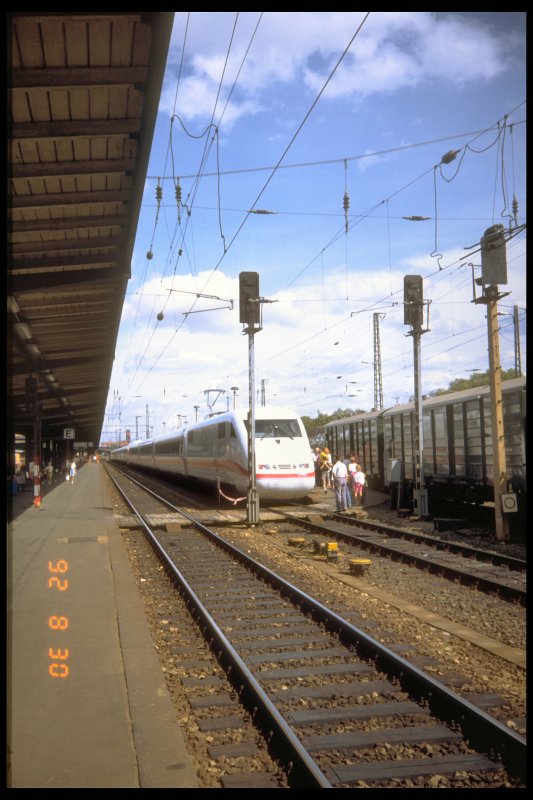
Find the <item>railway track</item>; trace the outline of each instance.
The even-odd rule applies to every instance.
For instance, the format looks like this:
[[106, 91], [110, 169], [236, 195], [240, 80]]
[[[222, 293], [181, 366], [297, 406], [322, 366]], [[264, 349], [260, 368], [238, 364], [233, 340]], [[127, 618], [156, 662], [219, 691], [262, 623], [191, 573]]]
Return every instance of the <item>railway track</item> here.
[[525, 572], [527, 567], [526, 560], [495, 552], [489, 549], [482, 549], [454, 541], [449, 539], [445, 539], [414, 531], [407, 528], [399, 528], [395, 526], [359, 518], [351, 518], [336, 514], [332, 518], [349, 522], [364, 530], [369, 530], [381, 533], [383, 535], [408, 540], [424, 546], [432, 547], [439, 550], [462, 556], [464, 558], [504, 567], [512, 571]]
[[[308, 514], [306, 519], [302, 514], [276, 510], [278, 514], [295, 525], [310, 531], [311, 536], [334, 539], [352, 546], [418, 567], [437, 575], [475, 587], [480, 591], [496, 594], [505, 599], [525, 606], [527, 601], [525, 562], [487, 551], [441, 540], [433, 537], [354, 517], [350, 518], [340, 514]], [[312, 537], [306, 544], [312, 547]]]
[[[364, 550], [414, 566], [444, 578], [474, 587], [479, 590], [525, 606], [527, 601], [526, 580], [527, 561], [484, 548], [476, 547], [418, 532], [408, 528], [395, 526], [357, 515], [331, 513], [329, 509], [321, 509], [319, 503], [316, 510], [295, 502], [293, 512], [277, 507], [262, 510], [269, 513], [271, 519], [278, 517], [308, 530], [316, 536], [332, 538]], [[164, 484], [178, 503], [191, 504], [191, 493], [178, 488], [173, 481]], [[142, 475], [142, 479], [155, 488], [161, 485], [161, 479], [148, 478], [144, 473], [134, 472], [133, 477]], [[194, 495], [194, 504], [198, 505], [198, 496]], [[308, 544], [313, 547], [312, 538]]]
[[[238, 695], [289, 774], [290, 787], [406, 786], [405, 781], [418, 781], [417, 785], [438, 786], [443, 779], [456, 786], [520, 785], [524, 778], [524, 740], [332, 611], [258, 563], [187, 514], [180, 512], [188, 524], [178, 533], [154, 532], [139, 510], [144, 532], [204, 630]], [[226, 701], [208, 691], [200, 701], [215, 717]], [[247, 776], [243, 785], [254, 786], [253, 777]]]

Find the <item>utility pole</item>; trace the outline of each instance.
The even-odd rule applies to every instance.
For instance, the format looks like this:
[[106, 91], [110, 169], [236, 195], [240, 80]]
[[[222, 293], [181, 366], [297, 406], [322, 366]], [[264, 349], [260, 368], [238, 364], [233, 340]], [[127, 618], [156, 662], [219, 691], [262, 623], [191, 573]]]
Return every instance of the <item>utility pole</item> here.
[[411, 324], [411, 330], [407, 335], [413, 336], [414, 370], [415, 405], [415, 421], [413, 427], [413, 448], [415, 472], [415, 488], [413, 492], [413, 513], [421, 518], [428, 516], [428, 501], [423, 472], [423, 449], [424, 445], [421, 370], [421, 337], [423, 333], [428, 332], [429, 328], [423, 329], [424, 310], [423, 291], [423, 280], [421, 276], [415, 275], [405, 275], [404, 280], [404, 324]]
[[522, 373], [521, 366], [520, 339], [519, 326], [519, 310], [517, 305], [515, 305], [513, 311], [514, 338], [515, 350], [515, 377], [521, 377]]
[[255, 333], [261, 331], [261, 301], [259, 295], [259, 275], [255, 272], [241, 272], [239, 276], [240, 300], [240, 322], [248, 326], [243, 331], [248, 335], [249, 343], [248, 349], [249, 359], [249, 401], [248, 424], [248, 466], [249, 486], [247, 496], [247, 524], [257, 524], [260, 520], [259, 499], [256, 482], [255, 435], [255, 374], [254, 351], [254, 339]]
[[373, 314], [374, 353], [374, 409], [379, 410], [383, 408], [383, 397], [382, 374], [381, 364], [380, 341], [380, 331], [379, 327], [380, 319], [383, 319], [385, 315], [378, 312]]
[[[509, 497], [506, 463], [500, 354], [498, 316], [497, 302], [510, 292], [500, 293], [498, 287], [499, 283], [507, 284], [506, 246], [503, 225], [495, 225], [485, 231], [481, 241], [482, 277], [475, 280], [475, 284], [483, 286], [483, 292], [480, 298], [476, 298], [474, 284], [474, 303], [487, 305], [487, 313], [491, 415], [492, 427], [493, 479], [496, 538], [501, 541], [508, 541], [510, 537], [510, 526], [506, 509]], [[509, 509], [516, 510], [516, 504], [511, 502]]]

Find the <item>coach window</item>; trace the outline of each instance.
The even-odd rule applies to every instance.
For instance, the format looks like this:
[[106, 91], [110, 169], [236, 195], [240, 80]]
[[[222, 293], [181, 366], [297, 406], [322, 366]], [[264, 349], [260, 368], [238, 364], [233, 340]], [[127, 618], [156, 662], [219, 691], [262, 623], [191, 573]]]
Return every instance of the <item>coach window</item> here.
[[423, 465], [423, 470], [426, 475], [434, 474], [433, 435], [431, 421], [431, 411], [425, 411], [423, 414]]
[[[468, 469], [467, 476], [476, 479], [483, 480], [485, 469], [484, 449], [485, 451], [484, 432], [485, 415], [482, 401], [474, 400], [465, 403], [465, 408]], [[492, 449], [490, 453], [492, 465]]]
[[354, 428], [354, 440], [353, 449], [355, 453], [359, 454], [360, 452], [360, 423], [355, 423]]
[[402, 424], [403, 428], [402, 433], [403, 455], [403, 461], [405, 473], [405, 477], [410, 480], [414, 479], [413, 442], [413, 432], [412, 419], [413, 415], [410, 413], [404, 413], [402, 416]]
[[449, 456], [449, 450], [448, 439], [446, 431], [446, 412], [444, 411], [435, 411], [433, 423], [434, 425], [434, 446], [435, 468], [436, 474], [446, 475], [450, 473]]

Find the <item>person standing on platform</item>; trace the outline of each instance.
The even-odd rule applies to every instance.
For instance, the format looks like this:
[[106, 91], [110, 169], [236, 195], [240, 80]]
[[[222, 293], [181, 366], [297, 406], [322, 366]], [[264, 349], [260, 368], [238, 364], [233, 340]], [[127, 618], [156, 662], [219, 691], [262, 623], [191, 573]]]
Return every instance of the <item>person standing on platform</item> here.
[[346, 511], [346, 505], [345, 501], [347, 478], [348, 471], [345, 463], [342, 461], [340, 456], [337, 456], [335, 464], [332, 471], [335, 487], [336, 508], [337, 512], [341, 512]]
[[[362, 467], [358, 464], [354, 477], [354, 490], [355, 500], [354, 504], [363, 505], [364, 499], [363, 501], [364, 484], [365, 486], [366, 477], [365, 473], [362, 471]], [[360, 499], [359, 503], [356, 502], [359, 497]]]
[[355, 475], [358, 466], [356, 462], [356, 457], [352, 453], [348, 466], [348, 485], [352, 501], [351, 505], [355, 505]]
[[350, 457], [346, 455], [343, 461], [347, 469], [347, 476], [345, 490], [345, 508], [352, 508], [352, 495], [350, 483]]
[[54, 469], [53, 466], [52, 461], [50, 460], [45, 468], [46, 475], [49, 487], [50, 486], [52, 485]]
[[76, 473], [76, 465], [75, 461], [73, 461], [70, 466], [69, 476], [71, 484], [72, 482], [73, 484]]
[[324, 490], [324, 494], [327, 494], [327, 489], [331, 487], [331, 477], [330, 475], [332, 467], [331, 455], [329, 450], [326, 446], [320, 454], [320, 464], [322, 483]]
[[14, 496], [18, 494], [18, 484], [16, 480], [16, 474], [14, 469], [8, 466], [7, 484], [7, 488], [8, 496]]
[[313, 453], [313, 459], [315, 474], [315, 486], [319, 487], [321, 484], [320, 455], [320, 448], [315, 446]]

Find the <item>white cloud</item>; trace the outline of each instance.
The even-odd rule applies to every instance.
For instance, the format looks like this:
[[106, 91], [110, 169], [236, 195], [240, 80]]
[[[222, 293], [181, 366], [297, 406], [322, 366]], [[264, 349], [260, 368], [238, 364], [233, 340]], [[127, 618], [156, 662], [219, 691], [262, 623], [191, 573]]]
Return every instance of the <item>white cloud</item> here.
[[[259, 16], [258, 12], [240, 12], [231, 49], [227, 58], [235, 15], [229, 12], [192, 13], [185, 48], [185, 60], [177, 98], [176, 112], [185, 119], [210, 119], [224, 69], [224, 81], [215, 117], [218, 118], [241, 66], [236, 90], [224, 118], [226, 125], [232, 125], [238, 118], [272, 107], [273, 99], [268, 97], [276, 86], [287, 85], [304, 75], [307, 89], [314, 94], [321, 89], [331, 70], [363, 19], [363, 12], [265, 12], [244, 63], [243, 59]], [[345, 59], [328, 87], [326, 96], [330, 98], [360, 98], [375, 93], [388, 94], [429, 81], [458, 85], [493, 78], [508, 67], [511, 54], [508, 37], [497, 34], [496, 29], [482, 26], [465, 15], [453, 17], [434, 12], [371, 12]], [[185, 17], [178, 13], [171, 51], [172, 81], [164, 90], [163, 106], [173, 111], [176, 92], [177, 70], [180, 63]]]
[[[277, 172], [263, 194], [267, 173], [246, 170], [249, 165], [275, 164], [278, 151], [268, 145], [281, 136], [286, 144], [362, 17], [362, 12], [265, 12], [221, 127], [224, 150], [220, 168], [236, 171], [219, 182], [205, 178], [194, 200], [192, 218], [178, 227], [172, 183], [164, 183], [164, 199], [155, 237], [155, 179], [147, 184], [143, 205], [144, 234], [139, 230], [131, 292], [139, 286], [140, 294], [128, 294], [116, 355], [113, 388], [120, 385], [130, 422], [148, 402], [156, 432], [163, 432], [156, 419], [175, 425], [178, 413], [194, 419], [196, 405], [206, 412], [205, 389], [238, 386], [241, 402], [248, 403], [248, 338], [243, 335], [238, 312], [238, 274], [242, 269], [259, 271], [262, 293], [274, 302], [263, 307], [263, 330], [255, 337], [256, 387], [265, 381], [268, 402], [285, 402], [303, 414], [373, 406], [373, 313], [380, 312], [383, 386], [386, 406], [413, 395], [412, 341], [403, 323], [403, 275], [422, 274], [426, 299], [431, 299], [429, 332], [422, 337], [423, 393], [445, 386], [469, 369], [487, 368], [486, 308], [472, 303], [472, 273], [461, 259], [512, 197], [511, 183], [523, 207], [525, 135], [520, 113], [513, 117], [513, 162], [508, 134], [505, 151], [507, 203], [501, 200], [502, 185], [495, 146], [478, 155], [468, 152], [454, 181], [437, 183], [437, 202], [430, 168], [446, 150], [460, 146], [463, 140], [422, 150], [358, 159], [356, 168], [344, 172], [339, 157], [408, 143], [410, 125], [420, 124], [419, 140], [483, 128], [522, 100], [523, 64], [515, 84], [484, 80], [507, 68], [509, 52], [505, 29], [487, 28], [485, 12], [472, 12], [479, 24], [474, 31], [468, 14], [437, 12], [372, 12], [342, 70], [335, 77], [329, 97], [339, 96], [337, 105], [326, 98], [295, 144], [294, 162], [310, 163], [332, 158], [339, 163], [308, 170]], [[210, 120], [235, 15], [229, 12], [192, 12], [185, 61], [176, 109], [191, 132], [198, 135]], [[501, 312], [511, 313], [513, 304], [525, 307], [525, 241], [517, 237], [508, 244], [509, 296], [502, 304]], [[241, 12], [219, 102], [220, 114], [260, 12]], [[183, 136], [174, 148], [172, 169], [183, 176], [196, 173], [205, 141], [192, 142]], [[166, 128], [154, 146], [152, 176], [168, 175]], [[502, 317], [502, 362], [506, 369], [513, 364], [512, 318]], [[346, 238], [343, 231], [342, 193], [347, 184], [353, 223]], [[276, 216], [250, 216], [240, 231], [245, 212], [259, 195], [258, 207], [278, 212]], [[234, 310], [213, 310], [225, 302], [194, 296], [197, 292], [235, 301]], [[174, 110], [176, 84], [166, 87], [166, 109]], [[217, 211], [219, 202], [226, 244], [233, 242], [224, 256]], [[432, 217], [422, 224], [401, 220], [408, 213]], [[184, 198], [193, 190], [193, 180], [182, 176]], [[437, 237], [443, 271], [431, 254]], [[153, 239], [154, 258], [146, 268], [145, 253]], [[495, 140], [492, 134], [475, 145], [481, 151]], [[161, 278], [166, 266], [180, 275]], [[225, 408], [227, 395], [221, 396], [215, 410]], [[176, 247], [183, 247], [183, 258], [175, 260]], [[165, 319], [156, 325], [156, 314], [163, 310]], [[250, 126], [234, 124], [250, 116]], [[450, 179], [458, 162], [445, 171]], [[355, 106], [360, 114], [346, 115]]]

